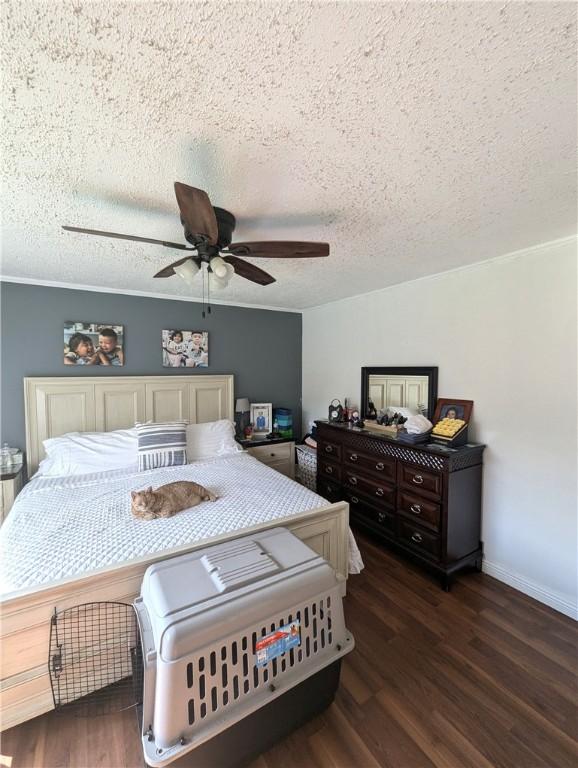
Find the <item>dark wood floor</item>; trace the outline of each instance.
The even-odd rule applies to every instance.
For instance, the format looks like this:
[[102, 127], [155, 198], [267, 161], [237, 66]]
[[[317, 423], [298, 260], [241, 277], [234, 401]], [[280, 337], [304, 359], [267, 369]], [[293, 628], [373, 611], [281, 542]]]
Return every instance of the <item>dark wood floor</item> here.
[[[338, 768], [387, 766], [393, 768], [487, 768], [500, 765], [509, 768], [573, 768], [578, 764], [577, 721], [577, 668], [578, 624], [483, 574], [472, 573], [459, 577], [449, 595], [421, 570], [360, 536], [359, 540], [367, 568], [361, 575], [350, 578], [346, 603], [347, 625], [355, 636], [356, 648], [344, 661], [340, 690], [330, 709], [256, 760], [250, 768]], [[103, 768], [143, 766], [133, 712], [90, 721], [48, 714], [4, 733], [2, 743], [3, 764], [15, 768]]]

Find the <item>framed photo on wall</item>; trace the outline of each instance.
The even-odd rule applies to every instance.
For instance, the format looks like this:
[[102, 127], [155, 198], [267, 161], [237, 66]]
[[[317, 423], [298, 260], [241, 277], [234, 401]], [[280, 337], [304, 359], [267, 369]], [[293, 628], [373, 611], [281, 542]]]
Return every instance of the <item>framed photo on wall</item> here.
[[64, 357], [63, 361], [65, 365], [99, 366], [124, 366], [124, 327], [121, 325], [83, 322], [79, 321], [65, 321], [64, 326]]
[[259, 404], [251, 404], [250, 409], [250, 420], [253, 425], [253, 433], [264, 435], [272, 431], [272, 403], [261, 403]]
[[208, 367], [209, 355], [208, 331], [187, 331], [174, 329], [162, 331], [162, 354], [164, 367], [204, 368]]

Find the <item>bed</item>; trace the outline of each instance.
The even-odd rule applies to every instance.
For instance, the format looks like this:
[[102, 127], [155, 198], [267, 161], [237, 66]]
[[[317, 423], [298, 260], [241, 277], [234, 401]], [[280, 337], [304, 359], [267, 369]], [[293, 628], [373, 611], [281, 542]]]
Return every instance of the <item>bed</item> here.
[[[143, 573], [152, 562], [251, 532], [284, 525], [326, 558], [345, 581], [348, 571], [348, 506], [344, 502], [328, 505], [325, 500], [244, 453], [142, 472], [127, 468], [73, 477], [36, 477], [23, 489], [0, 532], [2, 598], [1, 602], [2, 682], [1, 694], [2, 728], [8, 728], [50, 710], [53, 705], [46, 663], [50, 618], [55, 610], [95, 600], [132, 601], [138, 594]], [[160, 377], [90, 377], [25, 379], [25, 398], [28, 470], [31, 477], [43, 456], [43, 440], [69, 432], [123, 429], [137, 421], [183, 419], [197, 423], [233, 417], [233, 376], [188, 376]], [[168, 520], [138, 521], [130, 515], [130, 491], [183, 479], [192, 479], [215, 491], [219, 500], [185, 511]]]

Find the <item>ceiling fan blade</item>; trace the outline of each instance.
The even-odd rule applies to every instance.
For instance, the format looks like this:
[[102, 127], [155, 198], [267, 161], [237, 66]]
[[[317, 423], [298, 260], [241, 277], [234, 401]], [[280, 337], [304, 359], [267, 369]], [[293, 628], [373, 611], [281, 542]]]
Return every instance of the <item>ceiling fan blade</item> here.
[[305, 242], [273, 241], [267, 242], [257, 242], [233, 243], [228, 247], [228, 251], [238, 256], [258, 257], [269, 258], [300, 258], [325, 257], [329, 255], [329, 244], [325, 243]]
[[268, 273], [252, 264], [234, 256], [223, 254], [222, 258], [234, 268], [236, 274], [251, 281], [261, 285], [268, 285], [275, 282], [275, 279]]
[[62, 228], [67, 231], [77, 232], [87, 234], [107, 237], [154, 244], [159, 244], [169, 248], [174, 248], [184, 250], [195, 250], [190, 246], [171, 242], [148, 238], [96, 230], [80, 228], [70, 226], [62, 225]]
[[[153, 276], [156, 278], [166, 278], [175, 275], [175, 267], [177, 267], [184, 263], [192, 257], [187, 256], [165, 267]], [[193, 261], [200, 267], [200, 261], [196, 259], [190, 259]]]
[[174, 188], [182, 219], [188, 234], [199, 237], [210, 245], [216, 245], [218, 238], [218, 225], [214, 210], [206, 192], [179, 182], [174, 182]]

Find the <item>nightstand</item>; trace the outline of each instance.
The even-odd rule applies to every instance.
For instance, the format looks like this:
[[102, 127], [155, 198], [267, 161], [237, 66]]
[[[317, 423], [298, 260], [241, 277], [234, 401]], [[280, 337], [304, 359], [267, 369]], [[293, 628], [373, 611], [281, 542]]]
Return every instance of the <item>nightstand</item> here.
[[12, 467], [0, 470], [0, 526], [10, 511], [16, 497], [22, 487], [23, 481], [23, 463]]
[[293, 479], [295, 474], [295, 441], [291, 438], [281, 438], [277, 439], [263, 439], [241, 440], [239, 442], [249, 453], [263, 463]]

